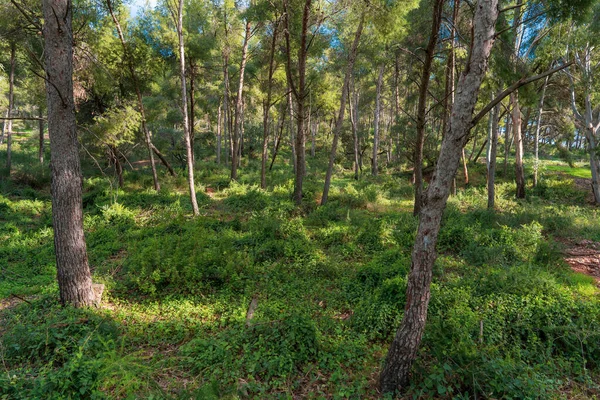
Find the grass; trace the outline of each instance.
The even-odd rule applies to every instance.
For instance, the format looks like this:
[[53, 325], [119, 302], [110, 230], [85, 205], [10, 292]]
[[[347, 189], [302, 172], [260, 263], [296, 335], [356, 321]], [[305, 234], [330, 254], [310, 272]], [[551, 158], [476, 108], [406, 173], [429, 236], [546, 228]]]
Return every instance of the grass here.
[[[292, 205], [293, 180], [289, 167], [281, 158], [268, 178], [268, 190], [257, 188], [259, 168], [255, 160], [241, 169], [240, 183], [229, 184], [227, 167], [198, 162], [200, 218], [192, 218], [184, 177], [161, 176], [162, 192], [150, 191], [151, 178], [147, 171], [127, 171], [125, 187], [119, 190], [85, 163], [84, 207], [86, 239], [94, 280], [107, 284], [102, 308], [78, 310], [58, 306], [47, 167], [33, 167], [36, 149], [25, 140], [15, 146], [15, 173], [0, 185], [0, 302], [11, 306], [0, 310], [1, 398], [257, 398], [378, 398], [377, 379], [387, 348], [402, 317], [406, 281], [417, 221], [412, 215], [412, 189], [406, 179], [385, 175], [353, 181], [351, 172], [338, 168], [327, 205], [317, 208], [326, 160], [310, 159], [302, 208]], [[514, 200], [515, 184], [499, 180], [496, 211], [487, 211], [482, 166], [472, 168], [472, 184], [450, 199], [439, 240], [440, 255], [435, 266], [427, 329], [406, 398], [593, 398], [598, 395], [600, 356], [600, 298], [592, 279], [572, 273], [563, 262], [555, 236], [600, 241], [598, 211], [584, 203], [584, 195], [571, 181], [545, 166], [541, 188], [530, 190], [526, 201]], [[258, 304], [252, 320], [246, 318], [250, 303]], [[561, 172], [578, 173], [563, 165]]]

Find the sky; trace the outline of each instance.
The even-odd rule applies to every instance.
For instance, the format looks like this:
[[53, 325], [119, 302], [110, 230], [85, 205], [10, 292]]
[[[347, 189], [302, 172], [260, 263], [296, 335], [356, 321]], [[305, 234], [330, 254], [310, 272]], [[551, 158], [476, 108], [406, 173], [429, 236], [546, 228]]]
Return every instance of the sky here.
[[130, 4], [129, 5], [130, 12], [132, 16], [135, 16], [147, 5], [153, 9], [156, 5], [156, 0], [132, 0]]

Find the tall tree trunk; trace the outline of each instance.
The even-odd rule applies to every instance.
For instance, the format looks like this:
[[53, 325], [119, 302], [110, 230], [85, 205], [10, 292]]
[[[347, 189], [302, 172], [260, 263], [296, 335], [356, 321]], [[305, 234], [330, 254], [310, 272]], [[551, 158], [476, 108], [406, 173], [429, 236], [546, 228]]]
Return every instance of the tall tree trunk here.
[[450, 123], [444, 137], [435, 171], [425, 196], [420, 214], [419, 225], [412, 254], [411, 269], [407, 284], [405, 313], [400, 327], [396, 334], [388, 353], [383, 371], [380, 376], [381, 392], [390, 392], [403, 389], [408, 383], [411, 366], [416, 357], [423, 333], [427, 316], [433, 265], [436, 258], [436, 246], [442, 215], [445, 208], [453, 178], [456, 173], [460, 159], [460, 149], [464, 146], [473, 123], [473, 113], [479, 89], [487, 68], [490, 52], [494, 42], [495, 26], [498, 15], [498, 0], [480, 0], [475, 9], [472, 45], [468, 63], [460, 78], [452, 111]]
[[[7, 116], [10, 118], [12, 117], [12, 113], [14, 106], [14, 80], [16, 57], [16, 44], [11, 42], [10, 53], [10, 62], [9, 85], [9, 100]], [[7, 153], [6, 166], [7, 174], [9, 177], [11, 172], [12, 156], [12, 120], [10, 119], [5, 122], [6, 124]]]
[[354, 179], [357, 180], [359, 179], [359, 170], [360, 166], [359, 151], [358, 124], [358, 112], [359, 96], [357, 91], [352, 90], [352, 92], [349, 88], [349, 93], [348, 95], [352, 94], [352, 98], [349, 105], [350, 120], [351, 122], [353, 136], [354, 164]]
[[[223, 101], [223, 134], [225, 135], [227, 147], [226, 148], [226, 160], [229, 161], [230, 147], [229, 143], [230, 141], [230, 131], [229, 127], [230, 123], [229, 100], [229, 79], [228, 68], [229, 50], [227, 46], [223, 51], [223, 77], [224, 86]], [[220, 149], [218, 149], [218, 162], [220, 165]]]
[[427, 46], [421, 78], [419, 90], [419, 97], [417, 113], [417, 135], [414, 156], [414, 169], [415, 197], [413, 214], [418, 215], [422, 207], [423, 195], [423, 178], [422, 174], [423, 150], [425, 138], [426, 122], [426, 109], [429, 83], [431, 75], [432, 64], [435, 53], [435, 49], [438, 39], [444, 0], [435, 0], [432, 17], [432, 24], [429, 41]]
[[58, 282], [61, 302], [78, 307], [90, 306], [96, 304], [98, 299], [94, 292], [88, 261], [83, 226], [82, 193], [82, 176], [79, 155], [79, 146], [77, 138], [73, 91], [72, 4], [70, 0], [43, 0], [44, 23], [43, 32], [45, 45], [46, 85], [49, 134], [51, 138], [51, 167], [52, 179], [51, 183], [54, 238]]
[[508, 113], [507, 118], [505, 125], [504, 158], [503, 172], [503, 176], [506, 177], [508, 173], [508, 159], [510, 152], [512, 133], [512, 113]]
[[39, 118], [38, 122], [39, 136], [39, 140], [38, 157], [40, 164], [44, 164], [44, 122], [43, 117], [42, 106], [38, 106], [38, 114]]
[[523, 161], [523, 151], [522, 128], [522, 119], [518, 98], [518, 93], [514, 92], [511, 96], [511, 101], [513, 105], [512, 116], [512, 121], [515, 149], [515, 169], [516, 191], [516, 198], [521, 199], [525, 198], [525, 183]]
[[219, 104], [218, 111], [218, 115], [217, 120], [218, 118], [217, 127], [217, 139], [216, 160], [217, 164], [221, 164], [221, 158], [222, 136], [222, 104]]
[[282, 101], [282, 108], [280, 112], [280, 117], [278, 127], [279, 135], [275, 134], [275, 142], [274, 149], [271, 161], [269, 168], [269, 171], [271, 171], [277, 155], [278, 153], [279, 147], [281, 143], [284, 129], [285, 125], [285, 120], [287, 104]]
[[378, 159], [380, 128], [381, 104], [381, 93], [383, 82], [383, 77], [385, 69], [385, 66], [382, 62], [379, 67], [379, 71], [376, 89], [376, 99], [374, 119], [374, 131], [373, 146], [372, 169], [372, 175], [377, 177], [378, 173]]
[[273, 28], [271, 44], [269, 56], [269, 67], [267, 89], [267, 97], [263, 102], [263, 137], [262, 148], [261, 171], [261, 188], [266, 189], [266, 167], [268, 155], [269, 118], [272, 99], [272, 87], [274, 70], [275, 48], [277, 43], [277, 39], [279, 24], [279, 18], [278, 16], [274, 22], [273, 20]]
[[342, 88], [339, 111], [334, 130], [334, 134], [328, 166], [325, 179], [324, 188], [321, 201], [321, 205], [325, 205], [328, 199], [328, 194], [330, 186], [337, 149], [338, 141], [343, 125], [350, 83], [357, 54], [359, 43], [363, 28], [365, 13], [361, 14], [361, 15], [359, 24], [356, 31], [349, 55]]
[[189, 89], [190, 97], [189, 125], [190, 144], [192, 151], [192, 165], [195, 165], [195, 102], [196, 104], [195, 95], [195, 78], [196, 74], [195, 69], [195, 64], [192, 62], [190, 62], [189, 70], [190, 82], [190, 91]]
[[549, 80], [549, 76], [547, 76], [543, 84], [538, 113], [534, 142], [534, 179], [533, 183], [534, 187], [538, 185], [539, 156], [539, 140], [542, 118], [543, 109], [546, 89]]
[[294, 110], [292, 94], [290, 89], [288, 96], [289, 125], [289, 136], [291, 152], [291, 160], [292, 168], [295, 175], [296, 172], [297, 159], [296, 154], [295, 135], [294, 130]]
[[[512, 126], [514, 138], [515, 150], [515, 170], [516, 192], [516, 198], [520, 199], [525, 198], [525, 180], [523, 162], [523, 153], [522, 122], [521, 109], [520, 111], [518, 92], [511, 94], [510, 100], [512, 107]], [[514, 26], [515, 41], [514, 46], [514, 58], [519, 61], [519, 53], [521, 46], [522, 34], [523, 30], [521, 25], [522, 19], [521, 6], [524, 0], [517, 0], [517, 8], [515, 9]], [[516, 62], [515, 67], [516, 70]]]
[[250, 20], [247, 20], [245, 26], [245, 34], [242, 49], [242, 56], [240, 64], [239, 77], [239, 83], [236, 101], [234, 129], [233, 136], [233, 147], [231, 173], [231, 180], [237, 180], [237, 171], [240, 159], [241, 146], [240, 145], [241, 135], [243, 120], [242, 116], [243, 108], [243, 91], [246, 63], [247, 65], [248, 48], [251, 32], [251, 27]]
[[182, 106], [184, 135], [186, 148], [188, 177], [188, 182], [191, 200], [192, 209], [195, 216], [199, 215], [199, 210], [196, 197], [194, 178], [194, 173], [193, 152], [191, 140], [191, 135], [188, 114], [187, 87], [186, 83], [184, 43], [183, 30], [183, 0], [179, 0], [177, 30], [179, 45], [179, 59], [181, 86], [182, 98]]
[[312, 0], [305, 0], [304, 3], [302, 19], [302, 26], [300, 34], [300, 46], [298, 52], [297, 69], [298, 77], [297, 86], [292, 75], [291, 62], [290, 27], [288, 10], [289, 6], [287, 0], [284, 0], [284, 7], [286, 28], [285, 30], [287, 63], [286, 64], [286, 72], [289, 84], [296, 100], [297, 106], [297, 131], [295, 147], [296, 157], [295, 180], [293, 198], [296, 205], [301, 205], [303, 194], [303, 180], [306, 172], [305, 157], [305, 124], [306, 116], [305, 103], [307, 95], [306, 78], [306, 68], [308, 52], [308, 39], [309, 23]]
[[487, 176], [487, 190], [488, 198], [487, 207], [489, 210], [493, 210], [495, 205], [495, 175], [497, 156], [497, 149], [499, 128], [500, 112], [500, 104], [497, 104], [490, 116], [492, 120], [492, 125], [490, 134], [488, 155], [487, 157], [488, 161]]

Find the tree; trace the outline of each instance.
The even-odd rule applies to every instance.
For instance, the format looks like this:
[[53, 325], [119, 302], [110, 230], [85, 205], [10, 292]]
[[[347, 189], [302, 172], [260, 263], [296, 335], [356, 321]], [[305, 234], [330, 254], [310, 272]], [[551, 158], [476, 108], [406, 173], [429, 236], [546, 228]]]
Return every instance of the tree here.
[[48, 128], [51, 138], [52, 210], [58, 282], [61, 302], [78, 307], [96, 305], [100, 298], [94, 292], [87, 256], [83, 227], [82, 194], [82, 177], [78, 149], [73, 92], [73, 84], [72, 12], [73, 8], [70, 0], [43, 0], [44, 25], [43, 32], [45, 43], [46, 85], [48, 108]]
[[411, 270], [409, 275], [406, 294], [406, 304], [404, 316], [387, 355], [384, 368], [380, 376], [380, 384], [382, 392], [391, 392], [402, 389], [408, 384], [411, 365], [416, 357], [423, 333], [427, 316], [433, 265], [436, 258], [436, 245], [443, 212], [448, 198], [453, 177], [457, 170], [460, 159], [460, 151], [467, 141], [469, 132], [473, 125], [473, 114], [480, 86], [486, 72], [490, 54], [495, 38], [495, 25], [498, 15], [498, 0], [480, 0], [476, 6], [473, 21], [473, 34], [468, 65], [463, 72], [459, 80], [449, 125], [445, 134], [433, 177], [423, 199], [423, 206], [419, 215], [419, 225], [412, 254]]

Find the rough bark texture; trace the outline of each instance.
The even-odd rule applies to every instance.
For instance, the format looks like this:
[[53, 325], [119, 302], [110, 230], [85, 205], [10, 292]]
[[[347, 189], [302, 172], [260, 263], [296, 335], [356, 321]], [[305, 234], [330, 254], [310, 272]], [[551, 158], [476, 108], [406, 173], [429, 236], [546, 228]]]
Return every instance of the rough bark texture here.
[[243, 119], [242, 115], [243, 111], [243, 90], [246, 64], [247, 64], [248, 47], [251, 31], [251, 25], [249, 19], [245, 26], [245, 34], [242, 49], [242, 55], [239, 74], [239, 83], [236, 101], [234, 129], [233, 136], [233, 147], [231, 171], [231, 180], [237, 180], [237, 171], [241, 157], [241, 148], [240, 143], [242, 131]]
[[372, 168], [372, 175], [377, 177], [378, 171], [378, 156], [380, 129], [381, 101], [381, 92], [383, 81], [383, 76], [385, 69], [385, 65], [382, 63], [379, 67], [379, 71], [377, 83], [376, 88], [376, 99], [374, 119], [374, 132], [373, 145]]
[[390, 392], [402, 389], [408, 383], [410, 370], [420, 344], [427, 316], [433, 265], [436, 258], [435, 248], [443, 212], [445, 208], [453, 178], [457, 170], [460, 159], [460, 150], [465, 144], [472, 125], [473, 112], [481, 83], [487, 69], [489, 56], [494, 41], [495, 25], [498, 15], [498, 0], [480, 0], [475, 7], [472, 46], [468, 63], [459, 80], [450, 122], [443, 140], [437, 165], [424, 199], [423, 206], [420, 213], [419, 225], [412, 256], [411, 270], [408, 278], [405, 313], [400, 327], [389, 350], [380, 378], [381, 392]]
[[51, 175], [52, 209], [57, 272], [61, 303], [78, 307], [96, 305], [97, 298], [94, 292], [88, 262], [83, 227], [82, 196], [82, 178], [76, 129], [72, 76], [73, 72], [72, 25], [72, 5], [70, 0], [43, 0], [45, 57], [47, 82], [46, 86], [48, 109], [48, 128], [51, 139]]
[[426, 121], [426, 109], [429, 83], [431, 76], [431, 72], [432, 64], [435, 53], [435, 49], [438, 39], [441, 22], [442, 11], [445, 0], [435, 0], [434, 4], [432, 25], [429, 40], [426, 51], [419, 89], [419, 98], [417, 112], [417, 135], [414, 154], [414, 170], [415, 198], [413, 214], [418, 215], [421, 209], [423, 192], [423, 177], [422, 173], [423, 153], [423, 149], [425, 137]]
[[178, 50], [179, 54], [179, 58], [180, 74], [182, 94], [182, 106], [184, 135], [186, 148], [188, 177], [188, 184], [190, 193], [192, 209], [194, 215], [199, 215], [199, 210], [196, 197], [194, 178], [194, 170], [193, 153], [188, 115], [187, 98], [187, 92], [185, 68], [184, 38], [183, 35], [183, 0], [179, 0], [177, 31], [179, 46]]
[[[364, 12], [361, 16], [359, 24], [357, 28], [348, 58], [342, 89], [339, 112], [334, 129], [334, 134], [328, 167], [326, 174], [323, 193], [321, 201], [321, 206], [327, 203], [333, 168], [337, 151], [337, 147], [344, 120], [347, 100], [348, 98], [349, 86], [352, 75], [358, 49], [358, 47], [363, 28], [364, 20]], [[356, 157], [356, 148], [355, 150], [355, 159]]]

